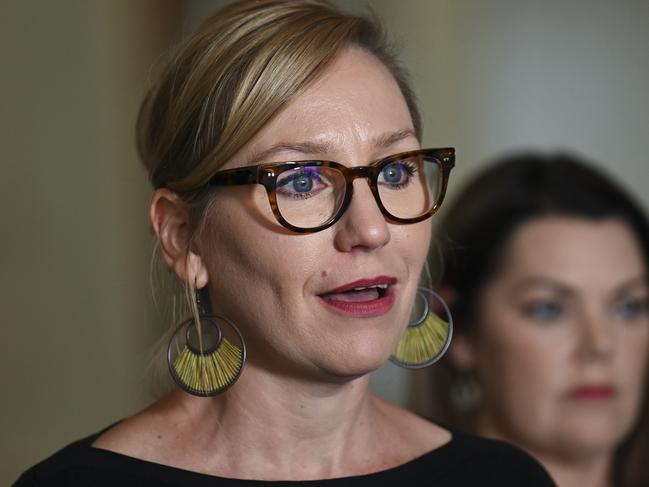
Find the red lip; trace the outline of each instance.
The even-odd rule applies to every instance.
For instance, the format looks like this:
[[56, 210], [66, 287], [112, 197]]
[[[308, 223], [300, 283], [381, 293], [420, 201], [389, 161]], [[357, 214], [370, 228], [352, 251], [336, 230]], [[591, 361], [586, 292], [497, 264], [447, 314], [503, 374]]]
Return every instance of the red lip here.
[[393, 277], [383, 276], [379, 276], [374, 278], [368, 279], [362, 279], [346, 284], [334, 289], [327, 291], [321, 294], [329, 294], [340, 293], [351, 290], [355, 288], [366, 287], [370, 287], [379, 285], [383, 284], [392, 285], [396, 284], [397, 279]]
[[[394, 304], [396, 297], [393, 285], [397, 283], [397, 279], [393, 277], [383, 276], [367, 279], [361, 279], [336, 288], [319, 295], [320, 301], [327, 308], [345, 316], [360, 317], [371, 317], [380, 316], [390, 311]], [[383, 295], [378, 298], [365, 301], [349, 301], [325, 299], [323, 296], [343, 293], [358, 288], [368, 288], [379, 285], [388, 285]]]
[[578, 387], [571, 391], [569, 395], [570, 398], [576, 400], [604, 400], [612, 398], [615, 394], [615, 390], [612, 386], [604, 385], [588, 385]]

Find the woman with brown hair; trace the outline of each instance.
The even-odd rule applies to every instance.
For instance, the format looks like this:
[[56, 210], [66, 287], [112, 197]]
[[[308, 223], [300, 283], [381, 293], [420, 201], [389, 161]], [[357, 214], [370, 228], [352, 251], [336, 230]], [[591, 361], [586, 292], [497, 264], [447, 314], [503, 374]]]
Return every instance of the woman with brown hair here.
[[537, 457], [561, 487], [588, 485], [592, 487], [633, 487], [649, 485], [649, 476], [644, 464], [649, 447], [649, 222], [637, 204], [615, 183], [573, 156], [524, 153], [504, 158], [475, 177], [445, 214], [437, 233], [444, 248], [445, 266], [439, 292], [448, 297], [457, 327], [449, 358], [436, 369], [433, 382], [436, 417], [457, 428], [512, 442]]
[[191, 315], [170, 332], [165, 355], [176, 389], [145, 410], [67, 448], [25, 473], [17, 485], [262, 485], [290, 481], [321, 485], [462, 485], [487, 480], [496, 485], [552, 485], [546, 473], [527, 455], [506, 445], [457, 434], [381, 400], [369, 392], [369, 374], [390, 358], [401, 366], [417, 367], [432, 363], [444, 352], [451, 335], [450, 323], [426, 305], [421, 316], [409, 324], [409, 316], [417, 295], [427, 299], [431, 291], [417, 289], [430, 240], [431, 217], [441, 204], [454, 159], [453, 149], [420, 149], [420, 121], [412, 93], [374, 22], [341, 13], [323, 1], [238, 1], [210, 17], [183, 44], [143, 103], [138, 126], [139, 149], [154, 187], [150, 216], [164, 263], [184, 287]]

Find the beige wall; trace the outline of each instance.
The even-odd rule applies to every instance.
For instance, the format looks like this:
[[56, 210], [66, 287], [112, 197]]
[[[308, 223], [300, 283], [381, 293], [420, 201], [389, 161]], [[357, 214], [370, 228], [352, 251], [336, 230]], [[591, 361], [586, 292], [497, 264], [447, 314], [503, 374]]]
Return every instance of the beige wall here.
[[0, 156], [2, 172], [0, 179], [0, 308], [2, 315], [0, 365], [0, 485], [9, 485], [21, 470], [70, 441], [94, 431], [122, 417], [148, 401], [143, 376], [146, 351], [158, 331], [150, 299], [148, 271], [151, 238], [147, 226], [146, 207], [149, 191], [144, 171], [139, 167], [133, 146], [133, 120], [151, 64], [174, 32], [178, 14], [174, 0], [63, 0], [54, 2], [38, 0], [3, 1], [0, 14], [0, 44], [2, 51], [0, 130]]
[[649, 30], [649, 3], [641, 0], [574, 0], [570, 1], [468, 0], [374, 0], [370, 2], [403, 46], [405, 64], [410, 68], [425, 114], [425, 143], [429, 145], [455, 145], [458, 150], [458, 167], [450, 188], [451, 198], [458, 181], [487, 158], [516, 148], [568, 149], [591, 157], [619, 178], [649, 207]]

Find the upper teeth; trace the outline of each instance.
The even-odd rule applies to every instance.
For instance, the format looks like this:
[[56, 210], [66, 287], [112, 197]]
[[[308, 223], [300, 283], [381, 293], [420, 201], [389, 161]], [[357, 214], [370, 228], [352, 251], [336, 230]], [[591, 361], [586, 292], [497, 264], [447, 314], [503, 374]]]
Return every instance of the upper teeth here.
[[378, 285], [366, 287], [361, 287], [353, 288], [353, 291], [361, 291], [367, 289], [376, 288], [383, 289], [387, 289], [388, 285], [389, 284], [378, 284]]

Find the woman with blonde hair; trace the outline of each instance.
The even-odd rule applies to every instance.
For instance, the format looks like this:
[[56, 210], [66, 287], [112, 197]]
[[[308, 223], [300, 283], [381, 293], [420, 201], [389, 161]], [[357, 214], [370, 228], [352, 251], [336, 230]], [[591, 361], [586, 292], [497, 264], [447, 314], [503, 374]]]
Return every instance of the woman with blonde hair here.
[[515, 443], [537, 458], [548, 470], [559, 486], [634, 487], [649, 485], [645, 463], [649, 444], [649, 221], [638, 205], [613, 181], [574, 156], [521, 153], [502, 159], [483, 171], [470, 182], [444, 216], [437, 231], [444, 248], [445, 263], [440, 292], [447, 297], [457, 325], [448, 360], [434, 370], [433, 393], [437, 417], [454, 427]]
[[[368, 375], [389, 359], [408, 368], [431, 364], [444, 352], [451, 335], [449, 318], [433, 314], [429, 289], [417, 289], [430, 240], [430, 218], [441, 205], [454, 158], [453, 149], [420, 149], [421, 126], [414, 98], [376, 23], [340, 12], [324, 1], [240, 1], [212, 15], [183, 44], [145, 100], [138, 123], [138, 146], [154, 187], [150, 216], [164, 263], [185, 287], [191, 315], [171, 331], [165, 356], [177, 388], [150, 407], [97, 434], [73, 444], [25, 473], [16, 485], [271, 485], [275, 482], [320, 485], [462, 485], [485, 481], [498, 485], [551, 486], [547, 473], [526, 454], [501, 443], [459, 435], [371, 395]], [[417, 295], [424, 304], [423, 313], [408, 321]]]

